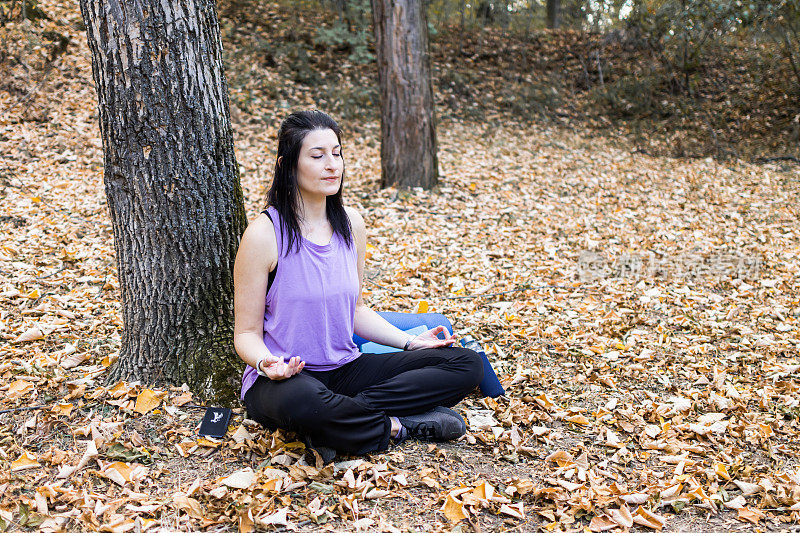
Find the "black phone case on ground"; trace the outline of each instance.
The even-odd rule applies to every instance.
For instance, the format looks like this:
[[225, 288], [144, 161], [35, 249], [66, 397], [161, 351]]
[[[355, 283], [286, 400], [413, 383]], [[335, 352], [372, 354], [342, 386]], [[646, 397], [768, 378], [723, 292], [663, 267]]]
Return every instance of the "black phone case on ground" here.
[[218, 407], [208, 407], [199, 428], [198, 432], [200, 436], [208, 436], [216, 438], [223, 438], [227, 432], [228, 426], [232, 411], [228, 408]]

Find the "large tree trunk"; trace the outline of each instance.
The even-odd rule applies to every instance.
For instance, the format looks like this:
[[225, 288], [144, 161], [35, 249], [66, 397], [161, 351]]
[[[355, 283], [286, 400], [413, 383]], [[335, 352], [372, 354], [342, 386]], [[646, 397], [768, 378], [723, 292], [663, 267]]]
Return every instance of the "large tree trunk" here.
[[372, 0], [373, 24], [375, 34], [381, 98], [381, 128], [382, 132], [381, 149], [382, 173], [381, 187], [395, 186], [405, 188], [418, 186], [429, 189], [435, 186], [438, 180], [438, 168], [434, 110], [428, 50], [427, 22], [421, 0]]
[[124, 325], [120, 355], [108, 379], [140, 380], [147, 383], [186, 384], [207, 400], [225, 401], [233, 399], [242, 365], [233, 349], [233, 296], [232, 267], [239, 239], [246, 223], [231, 130], [227, 86], [222, 67], [222, 49], [214, 0], [79, 0], [91, 49], [105, 159], [105, 188], [113, 226]]
[[547, 0], [546, 5], [547, 23], [547, 27], [553, 29], [559, 28], [560, 24], [560, 18], [561, 0]]

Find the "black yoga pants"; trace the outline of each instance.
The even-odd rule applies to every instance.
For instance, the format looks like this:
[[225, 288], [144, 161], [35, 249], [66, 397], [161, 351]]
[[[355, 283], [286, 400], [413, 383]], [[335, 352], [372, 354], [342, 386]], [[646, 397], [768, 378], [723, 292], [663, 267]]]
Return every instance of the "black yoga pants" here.
[[389, 417], [422, 413], [438, 406], [453, 406], [473, 390], [483, 378], [483, 363], [477, 352], [459, 347], [447, 347], [383, 354], [364, 354], [339, 368], [327, 371], [311, 371], [306, 369], [286, 380], [276, 381], [260, 376], [246, 393], [244, 398], [249, 417], [270, 429], [281, 428], [296, 432], [310, 439], [312, 446], [326, 446], [346, 454], [360, 454], [385, 450], [389, 444], [391, 424]]

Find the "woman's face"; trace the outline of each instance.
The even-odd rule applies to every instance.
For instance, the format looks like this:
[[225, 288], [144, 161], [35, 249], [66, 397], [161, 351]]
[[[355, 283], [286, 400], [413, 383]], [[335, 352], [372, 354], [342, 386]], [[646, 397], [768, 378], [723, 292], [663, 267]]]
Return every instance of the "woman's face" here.
[[297, 177], [298, 187], [303, 198], [324, 197], [336, 194], [340, 189], [343, 170], [343, 162], [339, 142], [335, 133], [330, 129], [320, 129], [310, 131], [303, 140], [297, 163]]

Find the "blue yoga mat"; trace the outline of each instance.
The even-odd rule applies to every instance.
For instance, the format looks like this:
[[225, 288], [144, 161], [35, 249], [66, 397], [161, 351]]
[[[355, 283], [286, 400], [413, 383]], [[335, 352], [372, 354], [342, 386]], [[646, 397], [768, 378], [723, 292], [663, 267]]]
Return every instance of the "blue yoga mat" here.
[[[451, 323], [444, 315], [437, 313], [426, 313], [422, 314], [391, 312], [378, 312], [378, 314], [396, 327], [410, 334], [415, 335], [442, 325], [452, 334], [453, 329]], [[484, 369], [484, 376], [479, 386], [481, 393], [485, 396], [495, 397], [506, 394], [484, 351], [477, 351], [482, 358]], [[359, 349], [363, 353], [394, 353], [399, 349], [370, 342], [354, 334], [353, 339]]]

